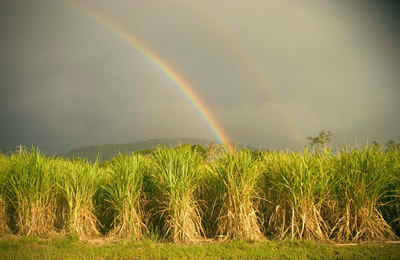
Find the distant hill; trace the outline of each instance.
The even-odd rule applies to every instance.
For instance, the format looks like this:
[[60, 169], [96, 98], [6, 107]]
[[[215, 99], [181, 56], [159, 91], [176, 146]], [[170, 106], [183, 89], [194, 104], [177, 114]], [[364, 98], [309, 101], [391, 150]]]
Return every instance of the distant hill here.
[[[120, 153], [124, 154], [128, 154], [139, 151], [155, 149], [158, 146], [164, 146], [169, 148], [177, 146], [180, 144], [184, 144], [199, 145], [203, 147], [207, 148], [212, 141], [207, 139], [187, 138], [176, 138], [172, 139], [155, 139], [146, 141], [126, 143], [127, 144], [110, 144], [94, 146], [88, 146], [71, 150], [70, 152], [60, 155], [67, 158], [75, 158], [79, 157], [86, 158], [90, 161], [95, 161], [98, 155], [100, 155], [100, 160], [105, 161], [110, 159], [114, 157]], [[258, 150], [257, 148], [245, 146], [251, 150]], [[241, 144], [240, 147], [244, 147]]]
[[[185, 144], [189, 143], [192, 145], [199, 145], [207, 148], [212, 141], [207, 139], [185, 138], [176, 138], [174, 139], [155, 139], [151, 140], [132, 143], [120, 144], [110, 144], [95, 146], [90, 146], [74, 149], [67, 153], [62, 155], [63, 157], [74, 158], [80, 157], [85, 158], [91, 161], [95, 161], [99, 153], [102, 161], [108, 160], [120, 153], [127, 154], [134, 152], [141, 151], [149, 149], [154, 149], [158, 146], [164, 146], [169, 148], [177, 146], [180, 144]], [[257, 150], [250, 147], [248, 149]]]

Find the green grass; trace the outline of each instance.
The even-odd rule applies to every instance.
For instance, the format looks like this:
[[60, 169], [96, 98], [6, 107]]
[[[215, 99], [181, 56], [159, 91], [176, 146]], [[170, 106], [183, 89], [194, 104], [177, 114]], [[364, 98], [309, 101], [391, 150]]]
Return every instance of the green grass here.
[[89, 244], [80, 241], [75, 237], [66, 237], [49, 240], [42, 240], [35, 237], [13, 238], [5, 240], [0, 240], [0, 259], [98, 259], [202, 259], [323, 259], [400, 259], [400, 244], [387, 244], [383, 243], [341, 246], [325, 243], [321, 243], [304, 240], [268, 241], [246, 241], [236, 240], [220, 243], [210, 243], [198, 245], [182, 245], [171, 243], [160, 243], [144, 240], [139, 241], [127, 240], [110, 243]]

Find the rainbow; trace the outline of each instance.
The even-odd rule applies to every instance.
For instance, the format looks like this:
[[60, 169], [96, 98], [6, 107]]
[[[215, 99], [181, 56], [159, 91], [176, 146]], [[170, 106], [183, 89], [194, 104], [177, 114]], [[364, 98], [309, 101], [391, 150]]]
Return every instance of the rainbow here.
[[134, 35], [116, 24], [95, 10], [91, 9], [88, 6], [69, 0], [64, 1], [67, 3], [73, 8], [103, 25], [125, 40], [152, 63], [157, 68], [180, 90], [190, 103], [201, 116], [217, 140], [227, 146], [232, 151], [234, 151], [234, 147], [231, 142], [227, 134], [223, 128], [218, 122], [216, 118], [199, 96], [185, 79], [174, 70], [174, 68], [165, 61], [158, 55], [144, 44], [134, 37]]

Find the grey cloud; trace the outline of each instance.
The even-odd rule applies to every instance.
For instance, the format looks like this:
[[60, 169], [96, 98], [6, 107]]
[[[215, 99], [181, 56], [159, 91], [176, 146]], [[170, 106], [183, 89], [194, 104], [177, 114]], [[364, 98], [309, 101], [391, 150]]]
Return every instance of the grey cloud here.
[[[336, 142], [353, 144], [355, 137], [383, 142], [392, 139], [400, 141], [400, 125], [397, 119], [399, 110], [400, 56], [396, 34], [399, 23], [387, 6], [359, 2], [345, 3], [321, 1], [211, 1], [193, 2], [178, 0], [165, 2], [144, 0], [140, 1], [81, 1], [86, 5], [131, 33], [179, 72], [204, 101], [233, 140], [249, 145], [273, 148], [299, 147], [297, 134], [305, 140], [306, 136], [317, 134], [320, 129], [332, 130]], [[0, 105], [0, 149], [4, 151], [13, 150], [17, 144], [36, 145], [49, 152], [64, 152], [75, 147], [92, 144], [119, 143], [166, 137], [184, 137], [215, 138], [201, 116], [174, 84], [153, 64], [113, 30], [64, 2], [41, 1], [2, 1], [0, 8], [0, 33], [4, 36], [0, 44], [0, 82], [1, 86]]]

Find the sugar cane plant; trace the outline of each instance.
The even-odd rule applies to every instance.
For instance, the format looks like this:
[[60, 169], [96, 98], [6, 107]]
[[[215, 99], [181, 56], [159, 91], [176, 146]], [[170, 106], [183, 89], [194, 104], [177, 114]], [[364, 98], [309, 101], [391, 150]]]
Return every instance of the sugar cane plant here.
[[153, 164], [151, 171], [151, 177], [153, 184], [154, 190], [152, 191], [153, 199], [157, 201], [159, 209], [158, 212], [163, 219], [165, 236], [169, 237], [172, 241], [180, 243], [193, 243], [203, 239], [204, 233], [201, 221], [202, 213], [200, 209], [198, 194], [198, 189], [200, 188], [203, 176], [202, 167], [203, 159], [198, 153], [189, 146], [180, 146], [173, 149], [158, 148], [152, 156]]
[[1, 153], [0, 154], [0, 236], [6, 234], [10, 233], [10, 229], [7, 223], [8, 216], [7, 214], [6, 193], [6, 181], [8, 176], [6, 175], [9, 171], [10, 162], [8, 158]]
[[21, 236], [32, 236], [47, 237], [57, 235], [75, 235], [83, 239], [140, 239], [147, 236], [158, 237], [177, 243], [198, 243], [208, 239], [243, 239], [284, 238], [321, 240], [334, 242], [397, 239], [400, 231], [400, 154], [398, 149], [383, 149], [378, 145], [350, 148], [344, 147], [334, 153], [327, 147], [299, 152], [287, 151], [266, 151], [254, 153], [246, 149], [236, 149], [235, 153], [222, 146], [207, 150], [187, 145], [170, 149], [158, 147], [154, 152], [143, 154], [121, 155], [102, 164], [89, 162], [84, 159], [69, 160], [61, 157], [45, 156], [35, 148], [5, 155], [0, 154], [0, 236], [11, 233]]
[[146, 228], [145, 224], [144, 203], [145, 201], [143, 185], [143, 180], [144, 174], [148, 172], [149, 166], [148, 160], [143, 156], [139, 154], [132, 155], [120, 155], [108, 163], [106, 170], [106, 176], [102, 187], [104, 191], [104, 200], [110, 203], [114, 213], [113, 228], [108, 234], [109, 237], [117, 237], [122, 238], [127, 237], [137, 239], [141, 238]]
[[102, 176], [102, 171], [97, 162], [92, 164], [81, 160], [73, 162], [65, 160], [60, 160], [58, 166], [57, 183], [63, 199], [66, 202], [64, 226], [64, 232], [68, 234], [73, 234], [78, 235], [81, 239], [100, 236], [98, 229], [99, 222], [95, 215], [95, 199], [94, 197], [98, 189]]
[[219, 238], [224, 239], [232, 238], [235, 239], [262, 239], [262, 221], [259, 216], [258, 203], [260, 196], [260, 191], [259, 186], [263, 170], [263, 165], [259, 159], [253, 158], [252, 154], [249, 150], [244, 149], [235, 153], [226, 149], [222, 154], [207, 166], [208, 171], [212, 176], [213, 181], [211, 187], [216, 199], [213, 204], [212, 208], [217, 214], [217, 227], [216, 234]]
[[15, 223], [16, 232], [21, 235], [34, 236], [32, 235], [44, 236], [48, 235], [55, 231], [54, 224], [56, 217], [55, 213], [56, 201], [56, 188], [54, 174], [54, 167], [50, 160], [40, 153], [38, 149], [32, 148], [30, 152], [25, 149], [18, 154], [12, 155], [10, 159], [10, 165], [8, 177], [5, 183], [7, 191], [7, 201], [11, 204], [14, 213], [13, 220]]
[[286, 152], [270, 152], [265, 154], [264, 161], [267, 167], [265, 174], [265, 186], [264, 190], [266, 199], [265, 215], [267, 220], [266, 225], [267, 232], [278, 238], [290, 237], [291, 238], [328, 240], [330, 229], [328, 220], [329, 216], [329, 195], [333, 184], [330, 176], [329, 167], [327, 167], [325, 154], [318, 152], [314, 154], [310, 154], [307, 149], [302, 153]]
[[366, 240], [370, 239], [377, 240], [394, 239], [395, 235], [390, 226], [383, 217], [381, 209], [383, 199], [390, 193], [390, 187], [397, 182], [396, 177], [393, 173], [393, 162], [388, 154], [382, 152], [380, 148], [375, 146], [368, 146], [363, 149], [342, 149], [338, 155], [332, 157], [333, 174], [337, 184], [335, 187], [334, 200], [336, 204], [336, 218], [332, 224], [332, 232], [335, 240]]

